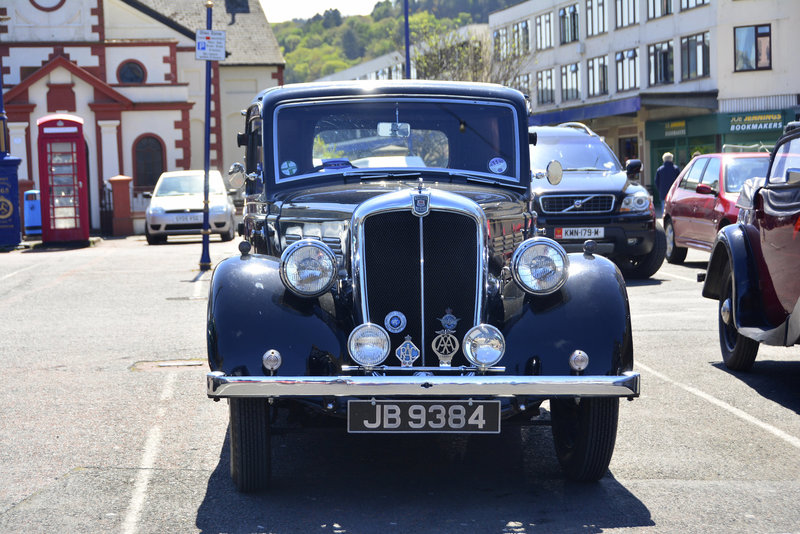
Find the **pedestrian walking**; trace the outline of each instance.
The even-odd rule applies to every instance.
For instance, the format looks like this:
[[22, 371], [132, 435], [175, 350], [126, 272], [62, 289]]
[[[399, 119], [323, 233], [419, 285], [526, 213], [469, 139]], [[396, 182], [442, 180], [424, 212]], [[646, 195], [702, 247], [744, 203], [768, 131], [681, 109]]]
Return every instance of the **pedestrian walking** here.
[[664, 203], [667, 195], [673, 183], [680, 172], [678, 167], [673, 164], [673, 154], [669, 152], [665, 152], [662, 157], [663, 164], [657, 170], [655, 179], [655, 183], [661, 202], [661, 208], [663, 214]]

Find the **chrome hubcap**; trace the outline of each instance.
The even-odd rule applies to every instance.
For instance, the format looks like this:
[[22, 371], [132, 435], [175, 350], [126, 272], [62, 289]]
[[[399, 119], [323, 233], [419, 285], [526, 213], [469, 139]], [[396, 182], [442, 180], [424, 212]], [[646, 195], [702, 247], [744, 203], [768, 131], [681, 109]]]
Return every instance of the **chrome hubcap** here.
[[720, 310], [720, 315], [722, 320], [726, 325], [730, 325], [731, 317], [731, 302], [729, 298], [721, 303]]

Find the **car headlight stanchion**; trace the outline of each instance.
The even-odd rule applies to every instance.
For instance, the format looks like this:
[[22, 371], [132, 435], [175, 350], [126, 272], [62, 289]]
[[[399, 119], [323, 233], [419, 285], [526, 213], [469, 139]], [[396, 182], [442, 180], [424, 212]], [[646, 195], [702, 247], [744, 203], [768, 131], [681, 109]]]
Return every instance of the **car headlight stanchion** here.
[[279, 269], [281, 280], [290, 291], [302, 297], [316, 297], [322, 295], [331, 288], [335, 280], [337, 272], [337, 263], [335, 255], [327, 245], [321, 241], [310, 239], [302, 239], [286, 248], [282, 255]]
[[561, 288], [567, 279], [569, 263], [568, 257], [564, 249], [554, 240], [542, 237], [534, 237], [523, 242], [515, 251], [511, 260], [511, 273], [516, 283], [526, 292], [537, 295], [546, 295], [554, 292]]

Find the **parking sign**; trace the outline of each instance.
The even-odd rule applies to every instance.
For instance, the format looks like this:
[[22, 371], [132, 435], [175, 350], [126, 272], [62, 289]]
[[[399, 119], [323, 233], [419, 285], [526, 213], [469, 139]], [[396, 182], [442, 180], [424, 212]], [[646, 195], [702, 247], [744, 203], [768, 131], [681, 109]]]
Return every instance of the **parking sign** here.
[[201, 60], [209, 60], [220, 61], [225, 59], [225, 46], [226, 32], [223, 30], [198, 30], [196, 33], [196, 59]]

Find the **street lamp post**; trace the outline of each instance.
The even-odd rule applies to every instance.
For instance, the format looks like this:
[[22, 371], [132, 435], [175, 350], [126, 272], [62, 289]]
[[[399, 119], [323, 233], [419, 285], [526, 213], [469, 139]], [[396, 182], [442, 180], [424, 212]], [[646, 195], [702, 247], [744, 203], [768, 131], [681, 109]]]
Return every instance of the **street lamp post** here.
[[[210, 127], [211, 105], [211, 76], [212, 68], [210, 60], [206, 60], [206, 84], [205, 88], [206, 92], [205, 114], [204, 167], [204, 193], [203, 214], [202, 241], [202, 252], [199, 264], [200, 271], [205, 271], [211, 269], [211, 263], [209, 247], [210, 234], [209, 213], [209, 180], [210, 158]], [[207, 0], [205, 3], [207, 14], [207, 30], [211, 30], [212, 26], [212, 18], [213, 0]]]
[[410, 79], [410, 42], [409, 19], [409, 0], [404, 0], [404, 13], [405, 21], [404, 25], [405, 41], [405, 79]]

